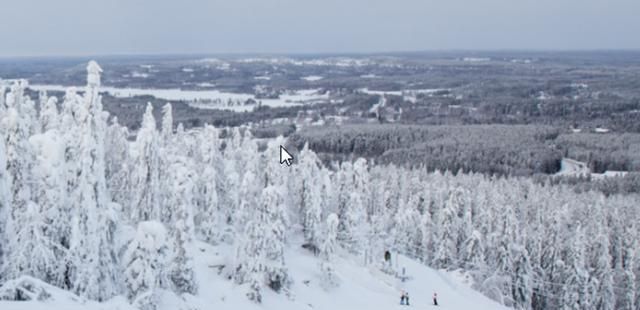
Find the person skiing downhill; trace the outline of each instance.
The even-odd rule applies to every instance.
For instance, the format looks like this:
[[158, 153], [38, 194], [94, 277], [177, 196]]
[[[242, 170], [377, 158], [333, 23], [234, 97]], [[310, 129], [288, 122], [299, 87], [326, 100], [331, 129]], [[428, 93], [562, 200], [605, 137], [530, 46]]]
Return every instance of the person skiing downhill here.
[[409, 305], [409, 296], [408, 292], [407, 292], [403, 290], [401, 293], [400, 305]]
[[434, 292], [433, 297], [433, 303], [436, 307], [438, 305], [437, 298], [437, 294], [438, 293]]

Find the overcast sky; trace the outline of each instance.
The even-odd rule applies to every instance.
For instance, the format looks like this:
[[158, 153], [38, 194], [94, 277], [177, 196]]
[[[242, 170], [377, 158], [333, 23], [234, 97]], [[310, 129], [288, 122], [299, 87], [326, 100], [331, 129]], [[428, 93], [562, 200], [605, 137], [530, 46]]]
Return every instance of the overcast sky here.
[[0, 4], [0, 56], [144, 54], [195, 53], [287, 53], [370, 52], [463, 49], [551, 49], [555, 50], [578, 49], [640, 49], [640, 0], [313, 0], [101, 0], [3, 0]]

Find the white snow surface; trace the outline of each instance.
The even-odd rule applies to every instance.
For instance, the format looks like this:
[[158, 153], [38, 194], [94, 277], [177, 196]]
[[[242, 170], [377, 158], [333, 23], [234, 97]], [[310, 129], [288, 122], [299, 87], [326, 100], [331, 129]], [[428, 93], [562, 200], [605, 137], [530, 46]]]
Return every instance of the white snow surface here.
[[402, 91], [387, 91], [373, 90], [366, 88], [362, 88], [358, 90], [366, 94], [377, 95], [389, 95], [402, 96]]
[[606, 171], [603, 173], [593, 173], [589, 167], [587, 163], [568, 158], [563, 158], [561, 161], [561, 167], [560, 171], [555, 174], [561, 176], [568, 176], [585, 177], [589, 176], [594, 179], [598, 179], [619, 177], [623, 177], [629, 172], [625, 171]]
[[462, 60], [465, 62], [486, 62], [491, 61], [491, 58], [483, 57], [464, 57]]
[[8, 281], [0, 287], [0, 295], [4, 296], [16, 291], [16, 287], [21, 291], [23, 296], [28, 296], [29, 301], [6, 301], [0, 300], [0, 309], [7, 310], [48, 310], [52, 309], [71, 310], [80, 310], [84, 309], [93, 310], [136, 310], [136, 308], [130, 305], [126, 299], [121, 296], [117, 296], [105, 302], [99, 302], [87, 300], [71, 293], [28, 276], [22, 277]]
[[130, 75], [131, 77], [136, 78], [148, 78], [150, 75], [147, 73], [136, 71], [132, 71]]
[[563, 158], [561, 161], [561, 166], [560, 171], [557, 172], [556, 175], [569, 176], [586, 176], [591, 172], [586, 163], [578, 161], [573, 159], [567, 158]]
[[323, 79], [325, 77], [314, 75], [309, 75], [311, 76], [306, 76], [301, 78], [301, 79], [312, 82], [313, 81], [318, 81]]
[[[359, 91], [366, 94], [384, 96], [389, 95], [398, 96], [402, 96], [404, 100], [409, 102], [416, 103], [417, 101], [417, 96], [420, 94], [425, 94], [430, 97], [434, 94], [440, 91], [450, 91], [451, 89], [444, 88], [426, 89], [409, 89], [398, 91], [387, 91], [373, 90], [366, 88], [360, 88]], [[452, 95], [448, 95], [449, 97]]]
[[[312, 59], [295, 59], [284, 57], [255, 57], [253, 58], [249, 58], [239, 59], [238, 62], [243, 63], [264, 63], [278, 65], [286, 65], [284, 64], [299, 66], [326, 66], [349, 67], [359, 67], [378, 64], [376, 61], [368, 58], [333, 57], [332, 58]], [[390, 65], [383, 63], [382, 66], [386, 65]]]
[[603, 173], [593, 173], [591, 174], [592, 178], [599, 179], [607, 178], [622, 177], [626, 176], [629, 173], [626, 171], [620, 171], [608, 170]]
[[[224, 92], [219, 90], [195, 90], [171, 89], [152, 89], [130, 88], [101, 87], [100, 90], [113, 96], [119, 98], [128, 98], [149, 95], [159, 99], [171, 101], [187, 101], [191, 106], [203, 109], [221, 109], [242, 112], [252, 110], [255, 105], [246, 105], [243, 103], [250, 99], [260, 102], [262, 105], [272, 107], [281, 107], [308, 104], [328, 101], [329, 98], [327, 94], [321, 94], [318, 89], [307, 89], [288, 92], [282, 95], [277, 99], [256, 99], [253, 94]], [[64, 92], [69, 88], [68, 86], [54, 85], [30, 85], [29, 88], [38, 91], [53, 91]], [[84, 89], [81, 87], [76, 87], [76, 89]], [[227, 104], [231, 101], [233, 104]]]
[[[290, 276], [295, 280], [287, 293], [277, 293], [265, 288], [262, 304], [256, 304], [248, 300], [245, 295], [247, 288], [243, 285], [237, 285], [219, 272], [216, 266], [229, 263], [228, 254], [234, 252], [230, 246], [214, 246], [198, 242], [190, 249], [195, 255], [195, 272], [199, 288], [198, 296], [188, 295], [178, 296], [168, 291], [162, 292], [158, 310], [201, 309], [230, 309], [295, 310], [312, 309], [316, 310], [351, 309], [383, 310], [396, 309], [428, 309], [432, 307], [431, 297], [435, 291], [438, 295], [439, 309], [472, 309], [476, 310], [489, 309], [507, 309], [470, 288], [462, 279], [454, 273], [434, 270], [403, 256], [398, 256], [398, 261], [393, 263], [395, 270], [405, 269], [410, 278], [405, 282], [374, 267], [364, 267], [360, 258], [340, 252], [334, 263], [340, 283], [338, 287], [326, 291], [320, 284], [319, 259], [297, 244], [289, 246], [285, 255]], [[55, 298], [42, 302], [35, 301], [17, 302], [0, 301], [0, 309], [7, 310], [64, 309], [86, 309], [91, 310], [114, 309], [128, 310], [134, 308], [128, 305], [124, 297], [116, 297], [104, 303], [88, 301], [67, 292], [43, 283]], [[407, 307], [399, 305], [401, 290], [409, 292], [411, 306]]]
[[[184, 90], [175, 88], [173, 89], [160, 89], [122, 88], [110, 87], [102, 86], [99, 91], [107, 93], [118, 98], [126, 98], [149, 95], [161, 99], [172, 101], [191, 101], [211, 99], [222, 98], [227, 98], [231, 97], [248, 99], [254, 97], [249, 94], [239, 94], [222, 92], [218, 90]], [[70, 87], [59, 85], [30, 85], [29, 88], [39, 91], [65, 91]], [[75, 87], [80, 90], [84, 88], [81, 87]]]

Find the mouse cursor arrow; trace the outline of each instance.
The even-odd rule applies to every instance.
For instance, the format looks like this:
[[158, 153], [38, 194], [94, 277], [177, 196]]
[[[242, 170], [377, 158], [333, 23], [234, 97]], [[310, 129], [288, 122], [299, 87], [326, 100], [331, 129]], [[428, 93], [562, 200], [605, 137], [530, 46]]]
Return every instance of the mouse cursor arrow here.
[[292, 163], [293, 157], [281, 144], [280, 146], [280, 164], [286, 163], [287, 166], [290, 166]]

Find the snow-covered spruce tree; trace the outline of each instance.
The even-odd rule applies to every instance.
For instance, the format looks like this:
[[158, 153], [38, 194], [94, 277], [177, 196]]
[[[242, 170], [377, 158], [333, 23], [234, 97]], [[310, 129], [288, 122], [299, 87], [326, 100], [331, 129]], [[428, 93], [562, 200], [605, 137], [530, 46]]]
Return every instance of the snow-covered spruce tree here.
[[607, 310], [615, 309], [615, 303], [616, 301], [614, 288], [616, 284], [614, 282], [614, 271], [611, 265], [612, 259], [610, 252], [610, 241], [607, 232], [607, 225], [603, 210], [603, 196], [597, 202], [595, 206], [595, 218], [601, 220], [595, 220], [594, 224], [598, 226], [595, 229], [596, 233], [595, 238], [592, 238], [592, 246], [590, 250], [591, 258], [592, 274], [589, 280], [590, 284], [594, 291], [592, 292], [593, 300], [593, 305], [596, 309]]
[[10, 208], [9, 204], [11, 199], [11, 193], [9, 185], [11, 181], [6, 170], [6, 151], [5, 144], [6, 136], [5, 138], [4, 118], [6, 114], [7, 108], [5, 105], [5, 97], [6, 87], [3, 81], [0, 78], [0, 116], [0, 141], [0, 283], [4, 282], [2, 272], [4, 256], [4, 247], [6, 247], [7, 241], [5, 233], [8, 214]]
[[[490, 275], [490, 270], [487, 265], [485, 254], [485, 248], [483, 236], [476, 230], [474, 230], [471, 236], [464, 246], [463, 252], [465, 263], [463, 267], [471, 276], [473, 280], [472, 287], [478, 291], [487, 292], [493, 290], [492, 294], [503, 296], [502, 293], [497, 293], [498, 287], [489, 288], [489, 290], [483, 286]], [[500, 279], [499, 277], [494, 277], [494, 281]]]
[[356, 212], [351, 214], [361, 213], [355, 217], [351, 217], [351, 221], [360, 216], [361, 220], [357, 230], [356, 237], [361, 245], [360, 250], [364, 255], [365, 264], [369, 264], [373, 262], [374, 252], [373, 244], [371, 236], [372, 231], [371, 224], [371, 220], [373, 213], [373, 205], [371, 198], [371, 183], [368, 162], [363, 158], [359, 158], [354, 163], [353, 168], [353, 179], [354, 191], [359, 197], [353, 196], [350, 198], [355, 199], [355, 206], [360, 205], [361, 211], [351, 210]]
[[339, 226], [338, 240], [343, 247], [349, 251], [356, 254], [365, 254], [368, 249], [368, 245], [367, 241], [371, 232], [367, 215], [365, 200], [362, 196], [363, 191], [356, 188], [356, 184], [362, 182], [355, 182], [358, 178], [353, 167], [350, 163], [342, 163], [338, 172], [339, 192], [338, 206]]
[[511, 281], [511, 275], [513, 275], [514, 262], [513, 249], [514, 242], [517, 238], [516, 226], [516, 221], [513, 206], [504, 201], [500, 202], [502, 209], [498, 224], [498, 228], [496, 232], [492, 237], [493, 241], [492, 249], [494, 249], [495, 255], [494, 275], [494, 279], [498, 280], [498, 284], [503, 295], [507, 297], [502, 301], [507, 305], [512, 306], [512, 300], [508, 297], [513, 295], [511, 294], [513, 287]]
[[[382, 201], [384, 210], [389, 214], [395, 214], [400, 206], [401, 205], [398, 170], [395, 166], [391, 165], [384, 168], [384, 174], [387, 176], [381, 180], [382, 184]], [[391, 226], [392, 224], [388, 225]]]
[[237, 233], [241, 234], [241, 232], [245, 230], [245, 225], [251, 218], [251, 214], [257, 207], [261, 193], [264, 186], [264, 181], [260, 173], [260, 163], [259, 158], [254, 158], [246, 162], [245, 172], [242, 176], [239, 189], [229, 189], [237, 193], [231, 196], [237, 197], [238, 202], [232, 204], [239, 207], [235, 210], [231, 210], [232, 214], [232, 218], [231, 221], [233, 224]]
[[421, 256], [421, 261], [429, 266], [433, 260], [434, 236], [434, 230], [433, 223], [430, 212], [426, 211], [422, 215], [420, 219], [420, 223], [419, 228], [421, 231], [420, 238], [421, 248], [423, 252]]
[[176, 231], [174, 232], [173, 251], [173, 256], [170, 267], [170, 278], [173, 284], [173, 290], [177, 293], [183, 293], [196, 294], [199, 289], [195, 280], [195, 275], [194, 271], [193, 260], [187, 251], [187, 247], [189, 242], [186, 231], [186, 226], [184, 223], [183, 215], [178, 215], [176, 226]]
[[[11, 208], [10, 204], [11, 198], [10, 181], [11, 183], [10, 177], [6, 169], [6, 151], [4, 137], [4, 132], [2, 129], [2, 121], [0, 118], [0, 282], [4, 282], [2, 269], [4, 265], [4, 260], [6, 253], [7, 242], [9, 238], [6, 232], [8, 218]], [[0, 97], [3, 97], [4, 93], [4, 89], [0, 85]], [[0, 106], [5, 104], [0, 98]]]
[[160, 218], [159, 209], [160, 179], [159, 181], [160, 161], [159, 157], [160, 151], [158, 133], [156, 129], [156, 124], [151, 103], [148, 103], [144, 114], [142, 123], [135, 142], [136, 156], [134, 160], [134, 169], [132, 177], [132, 184], [135, 190], [132, 194], [131, 217], [133, 222], [145, 221]]
[[338, 217], [335, 213], [331, 213], [327, 218], [326, 223], [326, 232], [324, 240], [321, 247], [321, 261], [320, 265], [322, 285], [327, 289], [334, 287], [340, 284], [335, 272], [334, 263], [334, 256], [337, 250], [337, 238], [339, 221]]
[[166, 207], [171, 208], [172, 218], [171, 236], [173, 244], [169, 276], [172, 283], [173, 290], [178, 293], [186, 293], [195, 294], [198, 288], [195, 279], [192, 259], [187, 249], [188, 244], [192, 241], [194, 232], [194, 225], [193, 212], [195, 209], [195, 202], [194, 198], [195, 188], [195, 172], [192, 164], [188, 158], [176, 156], [172, 159], [173, 163], [168, 168], [169, 173], [168, 177], [172, 185], [168, 202]]
[[530, 308], [533, 289], [532, 279], [533, 275], [528, 252], [524, 246], [515, 246], [514, 249], [515, 254], [514, 269], [514, 274], [512, 274], [512, 298], [516, 309], [525, 309]]
[[586, 309], [591, 307], [588, 291], [588, 273], [585, 262], [585, 252], [586, 246], [581, 225], [579, 222], [572, 238], [572, 244], [567, 255], [567, 260], [568, 270], [566, 270], [568, 277], [562, 289], [562, 308], [567, 309]]
[[[240, 132], [234, 132], [232, 137], [228, 137], [224, 142], [224, 150], [222, 155], [222, 159], [217, 162], [215, 166], [218, 178], [216, 184], [221, 215], [225, 227], [223, 229], [227, 238], [231, 239], [238, 235], [237, 233], [231, 233], [231, 231], [239, 232], [240, 235], [244, 230], [244, 223], [237, 223], [238, 212], [242, 213], [243, 208], [241, 204], [243, 199], [254, 199], [258, 195], [248, 196], [244, 194], [253, 194], [245, 191], [250, 188], [256, 187], [256, 182], [243, 184], [246, 175], [241, 174], [236, 166], [241, 165], [234, 156], [239, 153], [245, 153], [238, 149], [240, 137], [234, 136]], [[244, 162], [253, 165], [254, 161]], [[253, 177], [255, 178], [257, 172], [254, 172]], [[229, 128], [225, 132], [230, 133]]]
[[22, 85], [19, 88], [21, 93], [20, 96], [25, 99], [18, 103], [19, 105], [18, 109], [21, 116], [25, 121], [27, 128], [28, 137], [40, 132], [41, 127], [39, 123], [38, 113], [37, 111], [35, 102], [28, 97], [24, 95], [24, 91], [28, 86], [28, 80], [21, 80], [17, 82]]
[[170, 103], [168, 103], [163, 106], [162, 111], [162, 118], [161, 137], [163, 145], [169, 144], [173, 136], [173, 124], [172, 107]]
[[6, 115], [6, 110], [7, 108], [5, 104], [5, 94], [7, 91], [7, 86], [3, 80], [1, 78], [0, 81], [0, 115]]
[[166, 238], [166, 232], [164, 227], [160, 222], [153, 221], [139, 223], [135, 237], [130, 243], [123, 257], [124, 271], [124, 280], [126, 287], [126, 293], [127, 297], [132, 304], [137, 305], [140, 309], [151, 310], [156, 309], [158, 300], [158, 290], [162, 288], [166, 287], [166, 273], [169, 250]]
[[395, 241], [395, 250], [410, 257], [414, 258], [418, 258], [418, 250], [417, 245], [419, 244], [418, 240], [420, 240], [420, 215], [415, 205], [415, 200], [407, 203], [404, 203], [398, 211], [394, 218], [395, 223], [393, 233]]
[[35, 158], [31, 146], [28, 141], [30, 135], [29, 130], [30, 124], [28, 123], [29, 119], [24, 117], [22, 111], [23, 107], [22, 104], [30, 99], [23, 97], [24, 90], [21, 82], [15, 82], [11, 90], [7, 95], [7, 112], [3, 119], [3, 127], [5, 131], [6, 163], [7, 172], [11, 178], [12, 200], [12, 208], [10, 216], [14, 217], [26, 209], [27, 202], [32, 199], [31, 182]]
[[322, 176], [320, 173], [319, 160], [313, 151], [309, 150], [308, 144], [306, 144], [300, 154], [300, 163], [298, 168], [301, 174], [300, 203], [300, 210], [302, 221], [302, 227], [307, 247], [316, 255], [318, 254], [320, 245], [321, 233], [322, 201], [327, 198], [322, 196]]
[[349, 199], [347, 203], [348, 207], [344, 216], [344, 223], [341, 222], [343, 227], [341, 242], [344, 248], [355, 254], [363, 254], [366, 250], [366, 246], [365, 241], [368, 237], [368, 228], [365, 208], [362, 198], [358, 192], [353, 192], [349, 195]]
[[353, 168], [351, 162], [342, 162], [336, 169], [337, 171], [335, 177], [338, 184], [337, 189], [337, 212], [339, 220], [338, 240], [342, 243], [349, 239], [348, 231], [348, 227], [346, 227], [346, 221], [349, 205], [350, 196], [352, 192], [352, 188]]
[[131, 172], [132, 168], [129, 142], [127, 139], [129, 135], [127, 128], [119, 124], [117, 117], [113, 117], [110, 124], [107, 129], [105, 147], [108, 151], [105, 158], [106, 169], [105, 174], [107, 182], [107, 187], [111, 195], [112, 200], [122, 206], [129, 205], [131, 201], [131, 194], [132, 190], [131, 181]]
[[196, 218], [196, 226], [198, 235], [205, 241], [212, 244], [216, 244], [224, 240], [226, 234], [224, 218], [219, 206], [218, 189], [219, 175], [217, 166], [222, 162], [218, 137], [220, 133], [214, 127], [206, 125], [203, 130], [199, 139], [201, 164], [199, 169], [200, 173], [197, 179], [197, 195], [196, 200], [198, 215]]
[[436, 243], [435, 263], [438, 268], [450, 268], [455, 267], [457, 254], [457, 237], [459, 220], [458, 222], [458, 212], [460, 205], [460, 193], [459, 189], [456, 189], [450, 193], [448, 199], [443, 207], [442, 212], [439, 216], [440, 221], [438, 227], [439, 234]]
[[[460, 252], [464, 247], [465, 242], [470, 238], [473, 231], [472, 208], [469, 197], [470, 197], [470, 193], [466, 188], [457, 192], [458, 197], [458, 209], [457, 232], [456, 231], [457, 238], [456, 242], [457, 256], [460, 257]], [[461, 266], [465, 262], [459, 259], [457, 268]]]
[[423, 203], [424, 205], [424, 198], [419, 195], [412, 195], [409, 199], [408, 204], [413, 211], [415, 217], [414, 221], [416, 225], [412, 228], [413, 230], [411, 241], [410, 255], [417, 260], [424, 262], [425, 254], [426, 250], [423, 242], [425, 238], [424, 234], [429, 234], [425, 227], [422, 227], [422, 225], [430, 225], [430, 222], [425, 222]]
[[266, 213], [267, 217], [264, 231], [265, 237], [264, 243], [265, 249], [265, 270], [267, 285], [276, 292], [289, 288], [290, 280], [284, 257], [284, 249], [286, 242], [286, 228], [288, 224], [287, 212], [283, 203], [283, 192], [282, 187], [269, 185], [262, 190], [258, 208], [263, 210], [259, 213]]
[[60, 115], [60, 131], [63, 135], [65, 147], [64, 152], [64, 178], [66, 182], [65, 202], [60, 212], [69, 220], [66, 224], [67, 228], [67, 232], [61, 236], [63, 248], [68, 252], [65, 260], [62, 264], [65, 266], [63, 288], [71, 290], [73, 286], [72, 279], [74, 271], [76, 267], [72, 260], [71, 253], [71, 244], [74, 239], [72, 235], [74, 226], [78, 219], [77, 214], [81, 203], [79, 186], [82, 173], [80, 169], [80, 140], [81, 134], [78, 116], [78, 110], [81, 105], [82, 98], [76, 93], [74, 88], [68, 88], [65, 94]]
[[5, 249], [6, 253], [2, 270], [3, 278], [12, 279], [24, 274], [31, 275], [40, 278], [45, 278], [44, 267], [31, 260], [34, 249], [42, 249], [42, 239], [35, 239], [34, 235], [40, 235], [44, 224], [38, 214], [40, 209], [33, 200], [33, 187], [35, 159], [35, 155], [28, 139], [30, 135], [30, 120], [22, 114], [25, 102], [30, 100], [23, 95], [24, 90], [22, 82], [15, 82], [7, 96], [7, 113], [3, 119], [3, 126], [5, 130], [6, 162], [6, 171], [10, 181], [11, 195], [10, 208], [6, 213], [6, 225], [7, 243]]
[[16, 240], [19, 244], [10, 241], [5, 264], [5, 276], [10, 279], [25, 275], [31, 276], [46, 281], [53, 282], [53, 278], [57, 276], [59, 268], [58, 261], [53, 250], [54, 246], [44, 234], [46, 230], [46, 224], [40, 212], [38, 205], [32, 201], [28, 201], [25, 212], [20, 218], [22, 224], [11, 237], [10, 240]]
[[487, 273], [484, 254], [484, 243], [483, 238], [480, 232], [475, 229], [472, 233], [470, 238], [466, 242], [462, 251], [463, 255], [464, 264], [463, 269], [470, 271], [476, 281], [481, 284], [483, 276]]
[[[394, 232], [395, 232], [395, 222], [399, 207], [398, 205], [392, 206], [387, 204], [391, 202], [390, 196], [386, 186], [388, 185], [390, 179], [394, 179], [394, 173], [395, 169], [392, 165], [387, 167], [372, 167], [371, 180], [372, 212], [369, 216], [371, 229], [370, 232], [372, 236], [377, 236], [374, 238], [370, 238], [370, 246], [373, 256], [374, 261], [381, 261], [384, 253], [388, 250], [393, 250], [397, 248]], [[385, 272], [392, 273], [391, 264], [384, 263]], [[381, 175], [385, 175], [385, 177], [378, 177]]]
[[635, 227], [630, 225], [630, 227], [623, 227], [622, 244], [622, 250], [621, 257], [616, 272], [620, 289], [618, 301], [616, 307], [618, 309], [636, 309], [636, 295], [638, 294], [636, 286], [636, 274], [634, 273], [636, 254], [638, 250], [637, 244], [638, 242], [634, 238], [634, 232]]
[[45, 132], [49, 130], [59, 129], [60, 124], [60, 120], [59, 113], [57, 107], [57, 97], [52, 97], [47, 99], [45, 103], [41, 106], [40, 115], [40, 120], [41, 132]]
[[235, 266], [233, 272], [233, 277], [236, 283], [241, 284], [248, 283], [247, 297], [254, 302], [260, 303], [262, 299], [262, 288], [264, 280], [264, 261], [265, 257], [264, 242], [265, 235], [263, 234], [266, 216], [257, 212], [252, 213], [252, 218], [246, 223], [244, 232], [236, 237]]
[[615, 299], [613, 271], [611, 267], [611, 257], [609, 253], [609, 242], [606, 235], [601, 234], [596, 237], [597, 241], [595, 250], [596, 254], [596, 264], [594, 270], [594, 275], [591, 279], [592, 283], [591, 285], [595, 287], [594, 300], [594, 305], [597, 309], [608, 310], [615, 309]]
[[[564, 265], [562, 261], [561, 254], [560, 240], [565, 239], [566, 234], [560, 232], [565, 224], [560, 221], [560, 209], [551, 209], [549, 210], [543, 210], [538, 214], [541, 216], [540, 223], [546, 224], [543, 228], [539, 228], [538, 241], [539, 246], [538, 257], [532, 256], [539, 262], [534, 267], [536, 277], [534, 279], [535, 289], [532, 304], [533, 309], [545, 309], [551, 307], [559, 307], [560, 291], [558, 286], [553, 286], [545, 285], [545, 283], [562, 283], [564, 279], [563, 271]], [[539, 205], [544, 206], [546, 202], [542, 201]], [[528, 234], [531, 236], [536, 234]]]
[[353, 182], [354, 190], [359, 193], [362, 200], [362, 204], [364, 208], [366, 216], [369, 221], [369, 215], [373, 213], [372, 209], [371, 196], [371, 184], [368, 163], [365, 158], [359, 158], [354, 162], [353, 167]]
[[69, 141], [77, 144], [78, 155], [77, 186], [70, 200], [74, 213], [72, 217], [72, 233], [70, 245], [70, 260], [68, 264], [68, 272], [69, 282], [73, 291], [81, 296], [101, 301], [111, 297], [118, 292], [118, 274], [116, 270], [117, 262], [113, 242], [116, 225], [115, 211], [111, 209], [110, 199], [106, 185], [105, 170], [104, 139], [106, 127], [106, 118], [102, 110], [101, 99], [98, 94], [100, 67], [93, 61], [88, 64], [87, 87], [82, 101], [78, 103], [75, 113], [80, 134], [78, 141]]
[[65, 262], [68, 257], [68, 240], [70, 233], [69, 217], [70, 213], [67, 206], [64, 152], [65, 144], [64, 137], [56, 129], [51, 129], [43, 133], [35, 135], [30, 138], [30, 142], [36, 154], [36, 164], [34, 168], [34, 198], [40, 207], [32, 217], [30, 222], [36, 233], [31, 240], [40, 246], [39, 254], [33, 256], [41, 260], [41, 267], [44, 271], [40, 278], [46, 282], [64, 288], [64, 279], [65, 265], [59, 262]]
[[[280, 145], [285, 145], [286, 138], [279, 136], [267, 143], [267, 148], [260, 154], [261, 170], [263, 173], [263, 179], [265, 186], [274, 186], [287, 189], [282, 196], [282, 205], [287, 209], [288, 221], [293, 224], [302, 222], [297, 216], [298, 213], [296, 208], [299, 206], [296, 199], [301, 195], [297, 195], [297, 190], [299, 183], [297, 170], [293, 169], [282, 169], [280, 162], [272, 158], [279, 156], [280, 149]], [[321, 170], [319, 179], [328, 182], [332, 181], [323, 179], [326, 175], [325, 171]], [[324, 200], [321, 204], [323, 208], [330, 202]]]
[[[250, 128], [244, 126], [233, 129], [233, 137], [231, 141], [232, 144], [237, 151], [235, 154], [227, 154], [234, 157], [241, 162], [244, 163], [254, 160], [261, 157], [261, 154], [258, 150], [258, 145], [256, 140], [252, 136]], [[240, 174], [244, 174], [246, 170], [247, 166], [245, 165], [237, 165], [236, 168]]]
[[[164, 224], [168, 226], [173, 225], [175, 212], [174, 207], [171, 203], [174, 180], [172, 180], [172, 170], [163, 168], [172, 166], [178, 155], [190, 156], [186, 145], [186, 141], [183, 141], [184, 133], [179, 127], [175, 135], [173, 131], [173, 119], [171, 106], [168, 102], [162, 109], [162, 118], [161, 122], [162, 126], [159, 133], [153, 132], [156, 138], [154, 143], [157, 150], [153, 160], [157, 163], [152, 164], [158, 168], [153, 170], [156, 177], [152, 177], [157, 184], [153, 187], [158, 191], [152, 196], [155, 201], [155, 211], [152, 211], [160, 220]], [[178, 133], [181, 137], [177, 137]]]
[[277, 292], [288, 287], [290, 281], [284, 259], [284, 254], [286, 219], [286, 214], [282, 204], [282, 190], [277, 187], [270, 185], [263, 189], [256, 209], [249, 213], [249, 219], [246, 223], [244, 236], [239, 237], [236, 255], [236, 263], [234, 273], [234, 279], [241, 284], [248, 283], [249, 289], [247, 295], [250, 300], [261, 303], [262, 289], [265, 285]]

